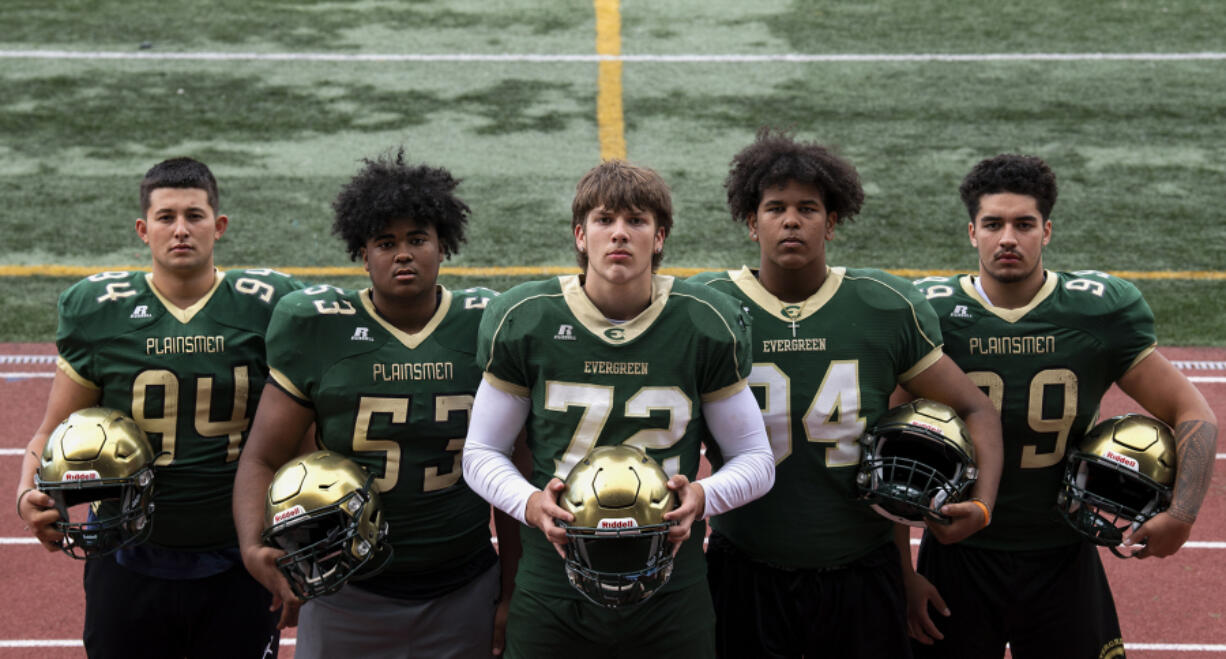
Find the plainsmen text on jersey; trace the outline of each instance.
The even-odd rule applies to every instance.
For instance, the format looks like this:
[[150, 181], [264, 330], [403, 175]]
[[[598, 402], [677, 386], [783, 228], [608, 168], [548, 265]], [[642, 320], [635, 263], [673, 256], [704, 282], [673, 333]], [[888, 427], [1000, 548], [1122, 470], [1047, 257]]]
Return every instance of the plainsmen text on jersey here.
[[102, 272], [79, 282], [60, 295], [57, 340], [60, 368], [79, 384], [102, 392], [98, 404], [128, 414], [147, 432], [156, 454], [155, 513], [151, 544], [177, 549], [208, 550], [237, 545], [231, 506], [234, 473], [267, 375], [264, 338], [271, 313], [281, 296], [303, 285], [287, 275], [266, 269], [218, 272], [213, 289], [194, 305], [183, 310], [166, 300], [152, 285], [152, 274], [140, 272]]
[[995, 549], [1038, 549], [1076, 543], [1080, 538], [1062, 519], [1055, 507], [1064, 469], [1064, 455], [1095, 422], [1102, 397], [1111, 384], [1156, 347], [1152, 312], [1134, 285], [1101, 272], [1048, 273], [1045, 283], [1029, 305], [1015, 310], [990, 306], [976, 291], [970, 275], [916, 281], [938, 313], [946, 341], [945, 351], [981, 387], [1001, 412], [1005, 460], [991, 525], [962, 542], [968, 545]]
[[[703, 403], [733, 395], [743, 387], [750, 368], [748, 319], [732, 298], [668, 276], [654, 276], [651, 306], [634, 319], [619, 324], [607, 320], [586, 296], [576, 275], [518, 285], [491, 302], [481, 325], [477, 363], [486, 369], [486, 381], [509, 393], [532, 398], [526, 438], [533, 458], [532, 484], [542, 489], [552, 477], [563, 478], [594, 446], [630, 443], [645, 449], [670, 476], [679, 473], [696, 479], [702, 442], [710, 436], [701, 409]], [[568, 585], [562, 560], [538, 529], [523, 529], [523, 550], [517, 580], [521, 587], [559, 597], [582, 597]], [[706, 578], [702, 551], [704, 524], [696, 522], [691, 538], [681, 548], [667, 590], [694, 584]]]
[[278, 306], [269, 329], [268, 352], [273, 382], [315, 413], [317, 440], [326, 449], [348, 456], [376, 477], [394, 551], [387, 573], [429, 575], [465, 564], [483, 552], [490, 552], [490, 504], [470, 490], [462, 478], [461, 459], [473, 398], [482, 374], [475, 361], [476, 337], [483, 308], [496, 293], [485, 288], [453, 292], [441, 287], [438, 308], [428, 324], [415, 334], [406, 334], [383, 319], [373, 306], [369, 290], [347, 291], [323, 284], [287, 296]]
[[[820, 568], [845, 564], [890, 541], [893, 524], [859, 501], [855, 478], [861, 455], [860, 438], [888, 408], [888, 400], [895, 387], [936, 363], [941, 358], [941, 334], [933, 311], [910, 282], [875, 269], [830, 268], [821, 289], [801, 303], [785, 303], [765, 289], [748, 267], [740, 270], [699, 274], [692, 280], [735, 296], [747, 305], [753, 318], [753, 369], [748, 381], [760, 404], [777, 465], [775, 485], [766, 496], [712, 519], [712, 526], [745, 553], [758, 560], [790, 568]], [[707, 450], [714, 466], [722, 461], [717, 449]]]

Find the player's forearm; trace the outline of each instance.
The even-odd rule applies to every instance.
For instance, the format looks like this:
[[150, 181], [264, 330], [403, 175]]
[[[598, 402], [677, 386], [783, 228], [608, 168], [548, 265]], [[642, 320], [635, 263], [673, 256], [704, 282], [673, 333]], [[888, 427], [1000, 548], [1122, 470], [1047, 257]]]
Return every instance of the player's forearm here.
[[1175, 429], [1177, 456], [1176, 480], [1172, 502], [1168, 512], [1173, 517], [1190, 524], [1195, 521], [1208, 489], [1212, 475], [1217, 442], [1217, 429], [1214, 423], [1204, 420], [1189, 420], [1178, 423]]
[[516, 468], [511, 459], [516, 440], [528, 417], [531, 405], [528, 399], [506, 393], [483, 381], [479, 386], [474, 399], [462, 460], [464, 479], [472, 490], [497, 508], [521, 522], [525, 522], [525, 510], [529, 496], [538, 491]]
[[265, 497], [275, 472], [263, 461], [244, 453], [240, 459], [236, 474], [233, 494], [232, 507], [239, 544], [242, 551], [261, 545], [264, 526]]
[[976, 464], [978, 471], [978, 478], [972, 491], [973, 496], [982, 500], [990, 509], [994, 509], [996, 496], [1003, 464], [1003, 451], [1000, 418], [994, 407], [989, 404], [987, 409], [979, 409], [966, 416], [965, 421], [976, 451]]
[[697, 482], [703, 487], [705, 497], [704, 517], [714, 516], [745, 504], [767, 493], [773, 485], [775, 474], [775, 464], [758, 403], [747, 386], [734, 395], [722, 400], [703, 404], [703, 413], [712, 434], [726, 460], [723, 466], [710, 476]]
[[913, 565], [910, 544], [910, 527], [906, 525], [896, 523], [894, 526], [893, 540], [899, 553], [902, 572], [905, 577], [915, 572]]

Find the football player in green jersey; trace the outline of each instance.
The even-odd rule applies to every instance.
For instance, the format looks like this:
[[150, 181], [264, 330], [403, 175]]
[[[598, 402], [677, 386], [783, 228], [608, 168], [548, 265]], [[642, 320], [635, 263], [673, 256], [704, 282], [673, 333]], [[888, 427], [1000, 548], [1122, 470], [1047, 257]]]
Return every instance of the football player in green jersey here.
[[[703, 556], [704, 519], [763, 495], [773, 481], [773, 465], [760, 414], [745, 379], [750, 368], [748, 320], [731, 297], [656, 273], [673, 220], [669, 188], [655, 171], [611, 160], [590, 170], [579, 182], [572, 205], [572, 236], [583, 273], [519, 285], [492, 301], [481, 323], [477, 363], [486, 370], [476, 398], [464, 459], [465, 478], [480, 495], [528, 525], [508, 626], [508, 657], [550, 657], [713, 656], [713, 621]], [[681, 505], [664, 516], [674, 523], [668, 538], [677, 546], [671, 579], [642, 604], [602, 609], [569, 585], [562, 556], [567, 533], [555, 520], [569, 524], [575, 517], [557, 505], [565, 477], [594, 447], [626, 443], [642, 448], [669, 474], [668, 487], [678, 495]], [[702, 442], [718, 445], [728, 461], [710, 477], [696, 481]], [[527, 481], [510, 462], [512, 443], [525, 427], [533, 472]]]
[[[348, 456], [375, 476], [393, 551], [390, 564], [374, 578], [351, 581], [334, 594], [309, 600], [301, 607], [296, 657], [398, 657], [407, 656], [488, 657], [501, 651], [501, 628], [495, 637], [496, 610], [504, 622], [514, 565], [517, 525], [501, 514], [497, 523], [504, 546], [502, 571], [489, 537], [490, 505], [463, 482], [460, 461], [473, 398], [482, 374], [475, 361], [477, 331], [482, 312], [495, 293], [485, 288], [451, 291], [437, 282], [440, 266], [463, 244], [470, 209], [454, 192], [459, 182], [445, 169], [406, 164], [403, 150], [372, 160], [339, 192], [333, 229], [370, 274], [370, 287], [359, 292], [318, 285], [286, 297], [275, 311], [267, 340], [272, 377], [240, 466], [235, 496], [235, 513], [245, 564], [287, 607], [281, 624], [294, 624], [293, 614], [299, 603], [274, 562], [286, 552], [261, 544], [267, 489], [275, 471], [299, 452], [298, 440], [313, 422], [320, 447]], [[500, 571], [508, 586], [500, 587]]]
[[[981, 475], [972, 494], [980, 501], [946, 504], [942, 509], [954, 522], [933, 529], [949, 542], [983, 528], [994, 499], [1000, 456], [1000, 427], [989, 401], [941, 350], [941, 333], [931, 308], [909, 282], [875, 269], [829, 267], [825, 250], [838, 225], [858, 214], [864, 197], [856, 168], [824, 147], [763, 128], [752, 143], [734, 157], [725, 185], [733, 221], [746, 223], [750, 239], [761, 247], [758, 267], [700, 274], [692, 280], [737, 297], [753, 316], [753, 365], [748, 384], [758, 394], [776, 464], [776, 485], [765, 497], [714, 518], [708, 554], [709, 578], [717, 613], [718, 657], [903, 657], [909, 655], [901, 561], [911, 562], [906, 534], [896, 538], [893, 524], [856, 499], [861, 436], [887, 411], [890, 394], [900, 384], [914, 395], [945, 403], [957, 411], [971, 431]], [[724, 459], [716, 447], [707, 453], [715, 466]]]
[[[47, 550], [57, 550], [61, 538], [52, 525], [59, 518], [46, 495], [30, 489], [43, 445], [57, 424], [75, 410], [96, 405], [118, 410], [134, 419], [148, 435], [155, 452], [155, 511], [150, 542], [88, 561], [83, 572], [86, 599], [85, 646], [90, 657], [251, 656], [277, 652], [276, 616], [269, 613], [270, 596], [241, 567], [231, 513], [231, 492], [238, 459], [267, 374], [263, 336], [279, 297], [302, 286], [288, 276], [269, 270], [221, 271], [214, 267], [214, 244], [225, 233], [229, 220], [218, 212], [218, 187], [206, 165], [184, 157], [161, 162], [148, 171], [140, 184], [141, 217], [135, 221], [136, 234], [151, 248], [152, 272], [105, 272], [87, 277], [59, 297], [58, 366], [42, 424], [31, 440], [22, 471], [18, 510]], [[130, 620], [147, 621], [140, 638], [133, 638]]]
[[909, 577], [910, 621], [918, 657], [1001, 657], [1008, 642], [1014, 657], [1123, 657], [1123, 646], [1112, 596], [1095, 546], [1085, 540], [1061, 519], [1056, 507], [1067, 453], [1095, 423], [1101, 398], [1113, 382], [1155, 416], [1176, 429], [1178, 462], [1173, 504], [1124, 538], [1138, 557], [1171, 555], [1186, 541], [1209, 483], [1216, 441], [1216, 419], [1200, 392], [1156, 350], [1153, 315], [1139, 292], [1131, 283], [1098, 271], [1052, 272], [1043, 267], [1043, 247], [1050, 241], [1057, 184], [1051, 169], [1040, 158], [1008, 154], [980, 161], [965, 178], [959, 190], [970, 217], [968, 232], [979, 258], [978, 276], [933, 277], [917, 282], [938, 313], [948, 353], [990, 397], [1001, 416], [1004, 433], [1004, 463], [994, 520], [988, 529], [955, 545], [940, 545], [926, 536], [921, 545], [918, 577]]

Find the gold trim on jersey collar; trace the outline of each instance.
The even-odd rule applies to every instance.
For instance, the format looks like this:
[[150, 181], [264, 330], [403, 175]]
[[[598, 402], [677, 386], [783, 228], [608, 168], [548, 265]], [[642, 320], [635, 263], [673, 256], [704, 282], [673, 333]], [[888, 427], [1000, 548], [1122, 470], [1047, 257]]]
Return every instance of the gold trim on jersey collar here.
[[675, 279], [671, 276], [663, 275], [653, 275], [651, 302], [645, 310], [632, 319], [622, 323], [613, 323], [602, 314], [592, 302], [583, 289], [578, 275], [563, 275], [558, 278], [565, 302], [574, 316], [586, 329], [606, 343], [612, 345], [622, 345], [632, 341], [646, 331], [661, 314], [668, 300]]
[[402, 344], [411, 350], [416, 348], [426, 341], [446, 316], [452, 301], [452, 293], [441, 284], [435, 284], [441, 292], [438, 306], [428, 323], [416, 333], [408, 333], [397, 328], [381, 316], [374, 306], [370, 288], [360, 290], [359, 297], [364, 309], [370, 317], [378, 323]]
[[975, 287], [973, 280], [973, 275], [965, 275], [961, 277], [960, 282], [963, 292], [978, 302], [987, 311], [1009, 323], [1016, 323], [1053, 293], [1058, 285], [1058, 275], [1054, 272], [1045, 269], [1046, 278], [1044, 283], [1028, 304], [1022, 307], [1009, 309], [995, 306], [984, 300]]
[[214, 267], [214, 284], [205, 295], [196, 302], [185, 308], [177, 306], [168, 300], [157, 288], [154, 284], [153, 273], [146, 273], [145, 277], [148, 287], [170, 315], [183, 324], [188, 324], [194, 317], [211, 299], [220, 286], [225, 277], [225, 273]]
[[810, 297], [799, 303], [789, 303], [780, 299], [766, 289], [748, 266], [744, 266], [739, 270], [730, 270], [728, 274], [733, 283], [750, 299], [770, 315], [786, 323], [803, 320], [814, 314], [830, 301], [843, 282], [846, 271], [845, 267], [827, 267], [825, 280], [820, 288]]

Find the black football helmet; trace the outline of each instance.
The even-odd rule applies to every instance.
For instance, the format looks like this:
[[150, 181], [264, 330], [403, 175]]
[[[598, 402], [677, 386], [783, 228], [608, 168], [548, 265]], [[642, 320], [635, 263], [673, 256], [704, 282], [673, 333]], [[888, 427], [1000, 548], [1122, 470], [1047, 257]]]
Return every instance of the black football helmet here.
[[974, 448], [963, 422], [951, 408], [943, 404], [923, 399], [915, 399], [889, 410], [862, 439], [864, 450], [857, 477], [862, 499], [885, 518], [912, 526], [923, 526], [926, 519], [947, 525], [952, 520], [938, 511], [944, 504], [962, 501], [978, 477]]
[[1098, 424], [1086, 434], [1067, 458], [1062, 490], [1057, 499], [1057, 505], [1063, 516], [1074, 529], [1096, 544], [1110, 547], [1115, 556], [1126, 557], [1117, 549], [1126, 531], [1133, 530], [1170, 506], [1176, 469], [1175, 441], [1169, 428], [1155, 419], [1140, 414], [1128, 414], [1108, 419]]
[[[35, 479], [36, 487], [51, 496], [61, 517], [54, 525], [64, 535], [60, 549], [74, 558], [83, 559], [104, 556], [147, 539], [152, 531], [154, 473], [152, 467], [155, 456], [146, 435], [132, 419], [114, 410], [94, 406], [74, 412], [57, 427], [48, 438]], [[84, 503], [90, 503], [90, 519], [75, 522], [70, 519], [69, 508]]]
[[559, 505], [575, 516], [571, 524], [558, 521], [567, 534], [565, 568], [570, 584], [594, 604], [611, 608], [632, 605], [645, 601], [666, 584], [673, 570], [673, 547], [668, 538], [669, 523], [663, 516], [676, 506], [676, 496], [667, 487], [668, 477], [658, 464], [639, 447], [624, 445], [596, 447], [574, 467], [566, 479], [566, 488], [560, 496]]
[[287, 553], [277, 560], [277, 566], [284, 575], [295, 594], [304, 600], [337, 592], [347, 581], [371, 577], [384, 568], [392, 556], [387, 523], [383, 517], [379, 493], [373, 488], [374, 477], [346, 457], [330, 451], [317, 451], [294, 459], [279, 469], [270, 484], [266, 501], [264, 540], [266, 544], [283, 549]]

